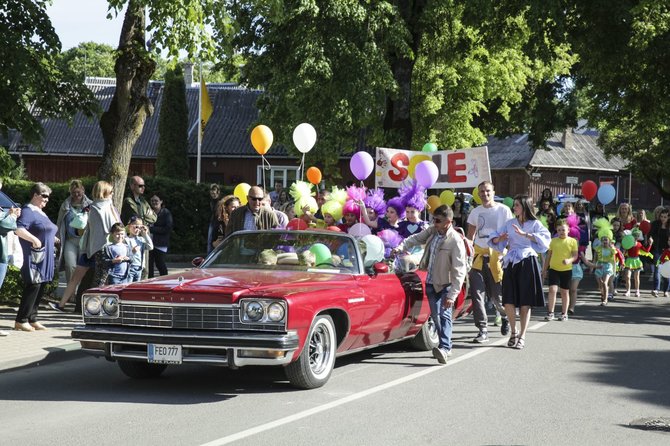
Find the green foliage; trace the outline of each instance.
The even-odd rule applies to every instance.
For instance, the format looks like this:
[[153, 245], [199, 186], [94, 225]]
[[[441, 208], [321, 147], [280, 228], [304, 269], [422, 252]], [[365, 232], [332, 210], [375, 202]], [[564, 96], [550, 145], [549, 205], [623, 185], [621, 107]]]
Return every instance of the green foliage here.
[[[0, 304], [7, 305], [18, 306], [22, 295], [24, 284], [23, 280], [21, 276], [20, 269], [12, 265], [9, 265], [5, 279], [1, 287], [2, 291], [0, 294]], [[44, 297], [55, 297], [55, 293], [58, 287], [58, 277], [56, 276], [53, 281], [48, 284], [44, 293]]]
[[178, 64], [174, 69], [168, 71], [165, 80], [163, 99], [161, 105], [158, 128], [159, 132], [159, 139], [157, 147], [156, 175], [178, 179], [187, 179], [189, 171], [188, 148], [188, 108], [186, 102], [185, 84], [181, 65]]
[[58, 62], [60, 69], [64, 71], [69, 69], [74, 73], [76, 78], [83, 80], [87, 77], [115, 77], [114, 67], [116, 55], [114, 49], [109, 45], [90, 42], [83, 42], [77, 46], [61, 53]]
[[15, 0], [2, 3], [0, 18], [0, 32], [2, 39], [0, 46], [0, 60], [2, 60], [2, 82], [0, 82], [0, 96], [2, 103], [0, 110], [0, 132], [6, 136], [11, 128], [21, 132], [25, 141], [32, 142], [39, 142], [42, 132], [40, 119], [51, 118], [62, 118], [70, 120], [79, 109], [91, 117], [98, 109], [98, 104], [92, 93], [72, 71], [58, 66], [58, 62], [61, 45], [46, 12], [46, 5], [50, 2], [43, 0]]
[[24, 179], [26, 175], [24, 168], [23, 163], [18, 164], [13, 160], [11, 156], [4, 147], [0, 147], [0, 178]]

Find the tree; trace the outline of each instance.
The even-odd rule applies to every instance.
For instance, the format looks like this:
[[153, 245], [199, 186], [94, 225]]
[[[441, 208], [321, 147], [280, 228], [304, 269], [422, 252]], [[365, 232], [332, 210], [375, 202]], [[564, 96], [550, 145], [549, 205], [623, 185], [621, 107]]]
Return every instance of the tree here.
[[159, 133], [159, 139], [157, 149], [157, 158], [156, 175], [178, 179], [188, 179], [189, 175], [188, 144], [188, 109], [186, 101], [185, 84], [181, 65], [177, 64], [175, 68], [168, 71], [166, 75], [158, 127]]
[[580, 54], [580, 60], [574, 72], [576, 91], [583, 97], [582, 110], [589, 123], [601, 131], [600, 144], [608, 155], [619, 155], [629, 161], [632, 172], [645, 178], [657, 187], [664, 198], [670, 199], [670, 124], [670, 7], [667, 2], [652, 0], [596, 0], [588, 2], [575, 2], [575, 17], [581, 18], [574, 22], [571, 34], [574, 48]]
[[109, 45], [92, 42], [84, 42], [75, 47], [61, 53], [59, 60], [59, 66], [63, 69], [69, 69], [75, 73], [76, 77], [83, 80], [87, 77], [114, 77], [115, 53], [114, 49]]
[[6, 136], [11, 128], [20, 131], [25, 141], [38, 144], [42, 134], [41, 119], [50, 118], [62, 118], [70, 121], [76, 112], [81, 110], [88, 116], [94, 116], [98, 109], [98, 104], [92, 93], [74, 73], [66, 67], [59, 67], [58, 62], [61, 46], [46, 12], [47, 0], [0, 0], [0, 34], [2, 38], [0, 45], [0, 59], [2, 63], [0, 82], [0, 96], [2, 103], [0, 110], [0, 131]]
[[[204, 60], [213, 60], [213, 45], [205, 27], [210, 26], [217, 30], [225, 30], [229, 25], [226, 20], [225, 11], [216, 0], [108, 0], [110, 7], [110, 15], [117, 13], [127, 4], [115, 63], [116, 89], [108, 110], [103, 113], [100, 123], [104, 141], [104, 150], [98, 176], [110, 182], [117, 191], [124, 191], [133, 148], [142, 131], [146, 118], [153, 113], [153, 105], [146, 95], [147, 85], [156, 67], [155, 56], [165, 50], [170, 58], [177, 59], [180, 50], [185, 50], [191, 59], [197, 55]], [[124, 194], [114, 194], [114, 204], [120, 208]], [[145, 40], [145, 30], [151, 34], [151, 53]], [[149, 14], [150, 26], [146, 27], [146, 10]]]
[[246, 60], [241, 73], [242, 82], [265, 90], [259, 101], [262, 120], [274, 130], [276, 140], [289, 146], [291, 132], [298, 123], [307, 121], [314, 125], [318, 133], [317, 147], [308, 154], [310, 162], [333, 163], [344, 149], [354, 148], [364, 129], [367, 144], [417, 149], [428, 141], [436, 142], [440, 148], [462, 148], [482, 143], [490, 132], [507, 131], [522, 124], [512, 121], [512, 109], [524, 102], [524, 93], [534, 85], [550, 82], [567, 73], [574, 60], [550, 18], [536, 19], [560, 1], [543, 2], [450, 0], [436, 2], [403, 0], [367, 2], [352, 0], [318, 0], [306, 2], [296, 0], [279, 2], [240, 1], [232, 3], [231, 14], [238, 26], [230, 46]]

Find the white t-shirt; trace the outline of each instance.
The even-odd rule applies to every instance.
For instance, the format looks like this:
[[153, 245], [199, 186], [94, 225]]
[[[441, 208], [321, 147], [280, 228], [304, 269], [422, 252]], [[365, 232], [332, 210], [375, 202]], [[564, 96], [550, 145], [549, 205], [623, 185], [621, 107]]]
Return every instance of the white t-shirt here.
[[474, 243], [483, 248], [487, 248], [489, 234], [493, 233], [503, 226], [508, 220], [514, 217], [510, 209], [504, 205], [496, 202], [489, 208], [480, 205], [470, 212], [467, 221], [468, 225], [473, 225], [476, 229]]

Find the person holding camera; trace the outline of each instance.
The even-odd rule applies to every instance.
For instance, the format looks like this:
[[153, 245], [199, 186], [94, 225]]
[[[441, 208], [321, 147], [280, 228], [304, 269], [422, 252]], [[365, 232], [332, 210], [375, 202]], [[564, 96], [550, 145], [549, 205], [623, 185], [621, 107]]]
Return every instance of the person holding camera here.
[[153, 250], [154, 246], [147, 227], [139, 217], [135, 216], [130, 218], [127, 228], [128, 236], [126, 241], [131, 250], [130, 259], [130, 264], [128, 282], [136, 282], [142, 279], [145, 262], [145, 252]]

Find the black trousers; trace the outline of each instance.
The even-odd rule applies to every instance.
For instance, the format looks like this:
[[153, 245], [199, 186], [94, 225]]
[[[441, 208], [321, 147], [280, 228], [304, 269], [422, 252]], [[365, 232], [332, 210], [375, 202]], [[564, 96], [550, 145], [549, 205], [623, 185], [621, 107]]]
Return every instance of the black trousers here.
[[154, 250], [149, 251], [149, 264], [148, 277], [153, 279], [154, 275], [154, 264], [158, 271], [160, 276], [167, 275], [168, 271], [166, 264], [166, 253], [157, 249], [152, 249]]
[[48, 282], [42, 282], [44, 283], [34, 284], [30, 283], [25, 285], [22, 294], [20, 303], [15, 321], [21, 323], [29, 322], [32, 323], [37, 322], [37, 314], [40, 301]]

